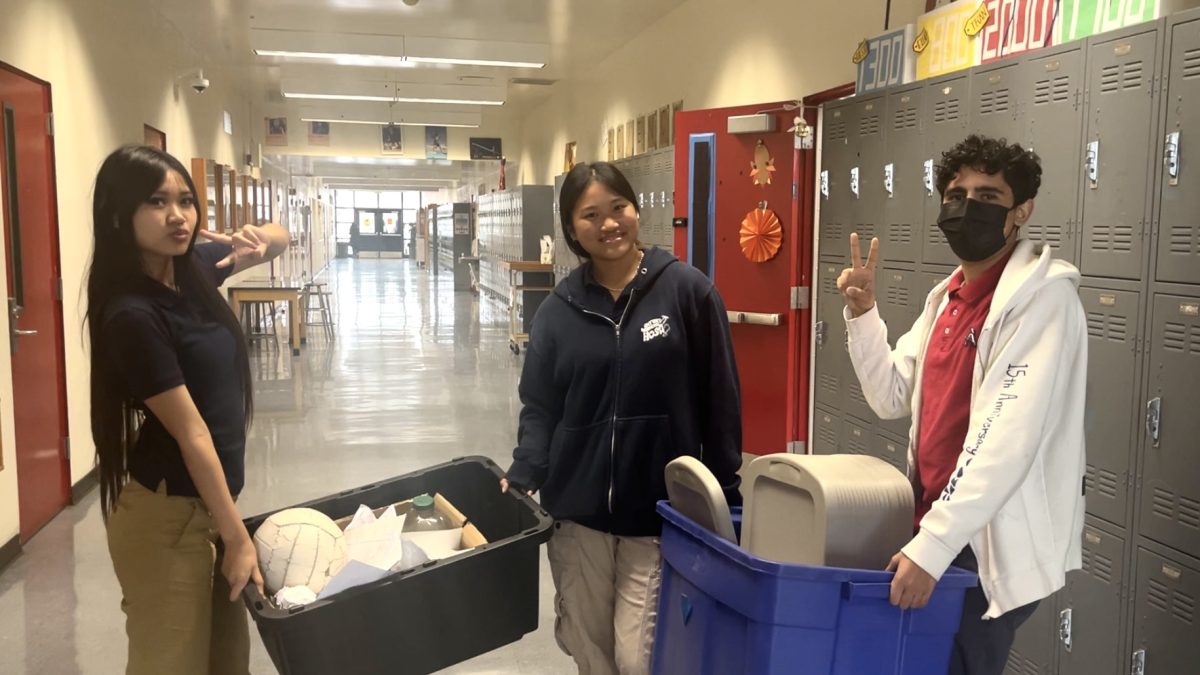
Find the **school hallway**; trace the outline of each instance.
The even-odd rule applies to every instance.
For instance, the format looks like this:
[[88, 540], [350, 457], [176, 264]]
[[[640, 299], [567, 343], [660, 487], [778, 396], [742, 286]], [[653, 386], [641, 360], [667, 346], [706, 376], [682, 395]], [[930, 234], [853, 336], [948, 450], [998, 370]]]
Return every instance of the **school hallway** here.
[[[237, 504], [243, 516], [258, 514], [469, 455], [485, 455], [507, 468], [516, 433], [520, 360], [509, 351], [507, 308], [467, 292], [454, 292], [451, 274], [421, 270], [409, 259], [335, 259], [319, 280], [328, 282], [335, 298], [336, 339], [329, 341], [314, 327], [300, 357], [292, 357], [282, 340], [277, 345], [257, 344], [250, 353], [257, 408], [246, 451], [246, 486]], [[80, 504], [66, 509], [24, 547], [21, 555], [0, 576], [0, 674], [109, 675], [123, 672], [127, 645], [118, 586], [107, 549], [96, 490]], [[573, 671], [571, 661], [559, 651], [553, 636], [553, 589], [542, 549], [539, 629], [524, 640], [443, 671], [458, 674], [520, 673], [524, 675], [555, 674]], [[275, 673], [252, 623], [252, 673]]]

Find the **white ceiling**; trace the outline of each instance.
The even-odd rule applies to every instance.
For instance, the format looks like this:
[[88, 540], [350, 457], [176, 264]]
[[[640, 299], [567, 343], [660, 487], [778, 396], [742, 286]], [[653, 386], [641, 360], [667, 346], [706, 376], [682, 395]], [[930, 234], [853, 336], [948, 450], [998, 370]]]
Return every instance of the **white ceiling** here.
[[[549, 95], [549, 86], [510, 83], [513, 78], [560, 80], [580, 76], [686, 0], [421, 0], [412, 8], [397, 0], [145, 0], [177, 29], [209, 77], [230, 78], [257, 103], [282, 103], [281, 89], [285, 82], [353, 91], [372, 86], [399, 94], [405, 88], [416, 91], [479, 90], [479, 97], [501, 91], [506, 101], [499, 114], [517, 116]], [[256, 56], [252, 51], [252, 29], [351, 34], [421, 38], [443, 38], [541, 44], [549, 56], [544, 69], [424, 64], [402, 68], [373, 68], [331, 65], [317, 62]], [[343, 119], [363, 111], [363, 102], [313, 101], [326, 116], [344, 108]], [[493, 106], [465, 106], [437, 104], [429, 109], [473, 113]], [[426, 174], [430, 167], [396, 165], [388, 173]], [[310, 167], [324, 168], [323, 161], [315, 161]], [[425, 104], [402, 104], [408, 109]]]

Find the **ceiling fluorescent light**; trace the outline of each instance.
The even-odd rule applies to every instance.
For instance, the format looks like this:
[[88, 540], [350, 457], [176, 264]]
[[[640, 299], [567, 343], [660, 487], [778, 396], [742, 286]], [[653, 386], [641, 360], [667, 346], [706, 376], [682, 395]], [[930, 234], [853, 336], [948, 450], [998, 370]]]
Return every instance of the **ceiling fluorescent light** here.
[[388, 102], [393, 101], [393, 97], [387, 96], [354, 95], [342, 94], [325, 94], [313, 93], [291, 92], [283, 92], [284, 98], [327, 100], [377, 101]]
[[546, 63], [490, 60], [463, 58], [406, 56], [406, 62], [413, 63], [464, 65], [522, 68], [543, 68]]
[[268, 50], [255, 50], [255, 54], [259, 56], [289, 59], [305, 59], [330, 61], [337, 65], [371, 67], [413, 68], [418, 65], [414, 62], [409, 61], [402, 56], [393, 56], [353, 53], [338, 53]]
[[383, 120], [364, 120], [329, 118], [310, 118], [302, 117], [301, 122], [322, 122], [344, 124], [352, 124], [386, 126], [390, 125], [401, 126], [439, 126], [457, 128], [478, 128], [479, 124], [462, 124], [439, 122], [411, 122], [399, 121], [395, 122]]

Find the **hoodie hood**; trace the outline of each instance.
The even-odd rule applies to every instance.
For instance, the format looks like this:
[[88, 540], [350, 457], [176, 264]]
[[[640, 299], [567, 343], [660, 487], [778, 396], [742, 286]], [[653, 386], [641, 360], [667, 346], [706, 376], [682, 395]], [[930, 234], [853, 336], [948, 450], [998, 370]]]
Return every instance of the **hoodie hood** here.
[[[593, 277], [593, 262], [587, 261], [572, 271], [568, 277], [556, 287], [555, 293], [573, 307], [598, 312], [604, 310], [589, 299], [594, 296], [588, 290], [606, 292]], [[639, 295], [643, 295], [671, 265], [679, 263], [679, 260], [672, 255], [656, 247], [643, 249], [644, 256], [638, 273], [626, 291], [631, 289]]]

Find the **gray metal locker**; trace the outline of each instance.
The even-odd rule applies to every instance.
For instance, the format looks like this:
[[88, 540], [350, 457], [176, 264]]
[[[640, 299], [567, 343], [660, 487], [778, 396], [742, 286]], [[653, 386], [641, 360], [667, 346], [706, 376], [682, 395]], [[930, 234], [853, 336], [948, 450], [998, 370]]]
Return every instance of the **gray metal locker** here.
[[1200, 436], [1200, 417], [1197, 413], [1197, 384], [1200, 380], [1200, 297], [1160, 294], [1153, 297], [1148, 379], [1141, 489], [1140, 530], [1141, 534], [1191, 555], [1200, 556], [1200, 457], [1197, 451], [1197, 440]]
[[851, 417], [844, 417], [843, 436], [844, 446], [843, 451], [848, 454], [873, 455], [874, 436], [870, 423]]
[[1164, 126], [1158, 135], [1163, 157], [1160, 180], [1160, 208], [1157, 222], [1156, 279], [1165, 282], [1200, 283], [1200, 173], [1200, 162], [1191, 167], [1190, 150], [1200, 150], [1200, 145], [1192, 146], [1200, 129], [1200, 19], [1195, 12], [1185, 15], [1192, 20], [1169, 26], [1164, 77], [1167, 83]]
[[924, 92], [923, 86], [905, 88], [888, 95], [884, 163], [881, 169], [884, 188], [881, 239], [881, 253], [886, 261], [919, 262], [921, 255], [921, 246], [924, 223], [924, 203], [926, 191], [924, 183], [924, 141], [922, 134], [924, 123], [922, 115]]
[[842, 446], [842, 420], [837, 414], [818, 407], [814, 409], [813, 454], [819, 455], [840, 454]]
[[1143, 278], [1146, 250], [1147, 221], [1154, 179], [1151, 163], [1158, 159], [1153, 150], [1158, 145], [1152, 141], [1158, 109], [1154, 89], [1159, 53], [1157, 24], [1145, 24], [1135, 29], [1107, 33], [1088, 39], [1087, 84], [1088, 117], [1082, 166], [1082, 245], [1080, 268], [1085, 275], [1137, 279]]
[[[1087, 464], [1085, 477], [1087, 512], [1117, 525], [1126, 526], [1128, 521], [1130, 466], [1137, 443], [1140, 415], [1138, 378], [1140, 357], [1136, 350], [1140, 320], [1140, 292], [1136, 290], [1119, 290], [1092, 285], [1095, 280], [1088, 279], [1078, 292], [1086, 314], [1088, 333], [1088, 373], [1085, 415]], [[1130, 282], [1129, 288], [1137, 288], [1138, 284]]]
[[820, 201], [818, 254], [822, 259], [831, 256], [844, 256], [849, 235], [853, 208], [852, 195], [849, 186], [849, 173], [854, 160], [850, 146], [850, 136], [857, 131], [858, 119], [858, 108], [851, 99], [825, 104], [822, 119], [822, 141], [820, 183]]
[[[876, 290], [878, 310], [888, 329], [888, 342], [894, 348], [897, 340], [911, 328], [916, 317], [914, 307], [922, 306], [925, 295], [921, 290], [922, 282], [921, 276], [917, 272], [889, 267], [884, 267], [878, 275], [878, 285]], [[907, 437], [911, 422], [910, 416], [894, 420], [878, 420], [877, 425], [881, 430], [899, 437]], [[871, 419], [878, 419], [872, 415]]]
[[845, 266], [840, 262], [822, 262], [818, 264], [817, 280], [819, 296], [818, 300], [814, 363], [815, 389], [814, 404], [837, 410], [842, 408], [842, 384], [848, 375], [853, 378], [848, 355], [845, 348], [845, 327], [842, 312], [844, 301], [836, 285], [837, 278]]
[[1125, 662], [1125, 624], [1124, 620], [1126, 540], [1123, 534], [1110, 532], [1101, 527], [1100, 520], [1085, 523], [1082, 538], [1083, 568], [1068, 574], [1066, 588], [1060, 595], [1059, 616], [1059, 675], [1092, 675], [1117, 672]]
[[848, 145], [850, 152], [849, 182], [851, 206], [843, 246], [848, 245], [848, 233], [857, 232], [861, 241], [868, 242], [873, 238], [883, 236], [885, 189], [883, 171], [885, 153], [884, 140], [884, 130], [887, 119], [887, 98], [883, 95], [871, 97], [854, 97], [857, 108], [857, 123]]
[[878, 433], [875, 438], [873, 455], [896, 467], [902, 473], [907, 473], [907, 453], [908, 447], [907, 436], [897, 437], [883, 433]]
[[1023, 99], [1027, 91], [1025, 84], [1027, 77], [1022, 63], [1013, 59], [1008, 59], [973, 70], [971, 86], [972, 91], [969, 124], [970, 132], [986, 136], [1005, 139], [1010, 143], [1026, 144], [1025, 106]]
[[1077, 263], [1079, 255], [1078, 226], [1081, 147], [1085, 118], [1081, 111], [1084, 75], [1084, 53], [1079, 42], [1047, 52], [1040, 50], [1025, 65], [1028, 74], [1023, 84], [1028, 90], [1027, 145], [1039, 155], [1043, 169], [1042, 180], [1031, 221], [1025, 225], [1023, 236], [1050, 245], [1057, 257]]
[[1058, 622], [1057, 594], [1041, 601], [1036, 611], [1018, 630], [1004, 670], [1004, 675], [1056, 675], [1055, 663]]
[[958, 260], [950, 249], [942, 233], [936, 224], [941, 205], [941, 197], [936, 190], [934, 173], [943, 153], [968, 135], [968, 115], [971, 98], [970, 76], [966, 74], [958, 74], [930, 80], [926, 83], [923, 118], [926, 122], [923, 180], [929, 189], [924, 192], [924, 221], [922, 261], [927, 264], [958, 265]]
[[[1137, 554], [1135, 587], [1136, 591], [1133, 619], [1132, 668], [1129, 672], [1143, 672], [1149, 675], [1196, 673], [1200, 660], [1200, 628], [1197, 624], [1196, 605], [1200, 597], [1200, 564], [1190, 559], [1186, 565], [1145, 548], [1139, 548]], [[1138, 670], [1138, 664], [1143, 664], [1143, 670]]]

